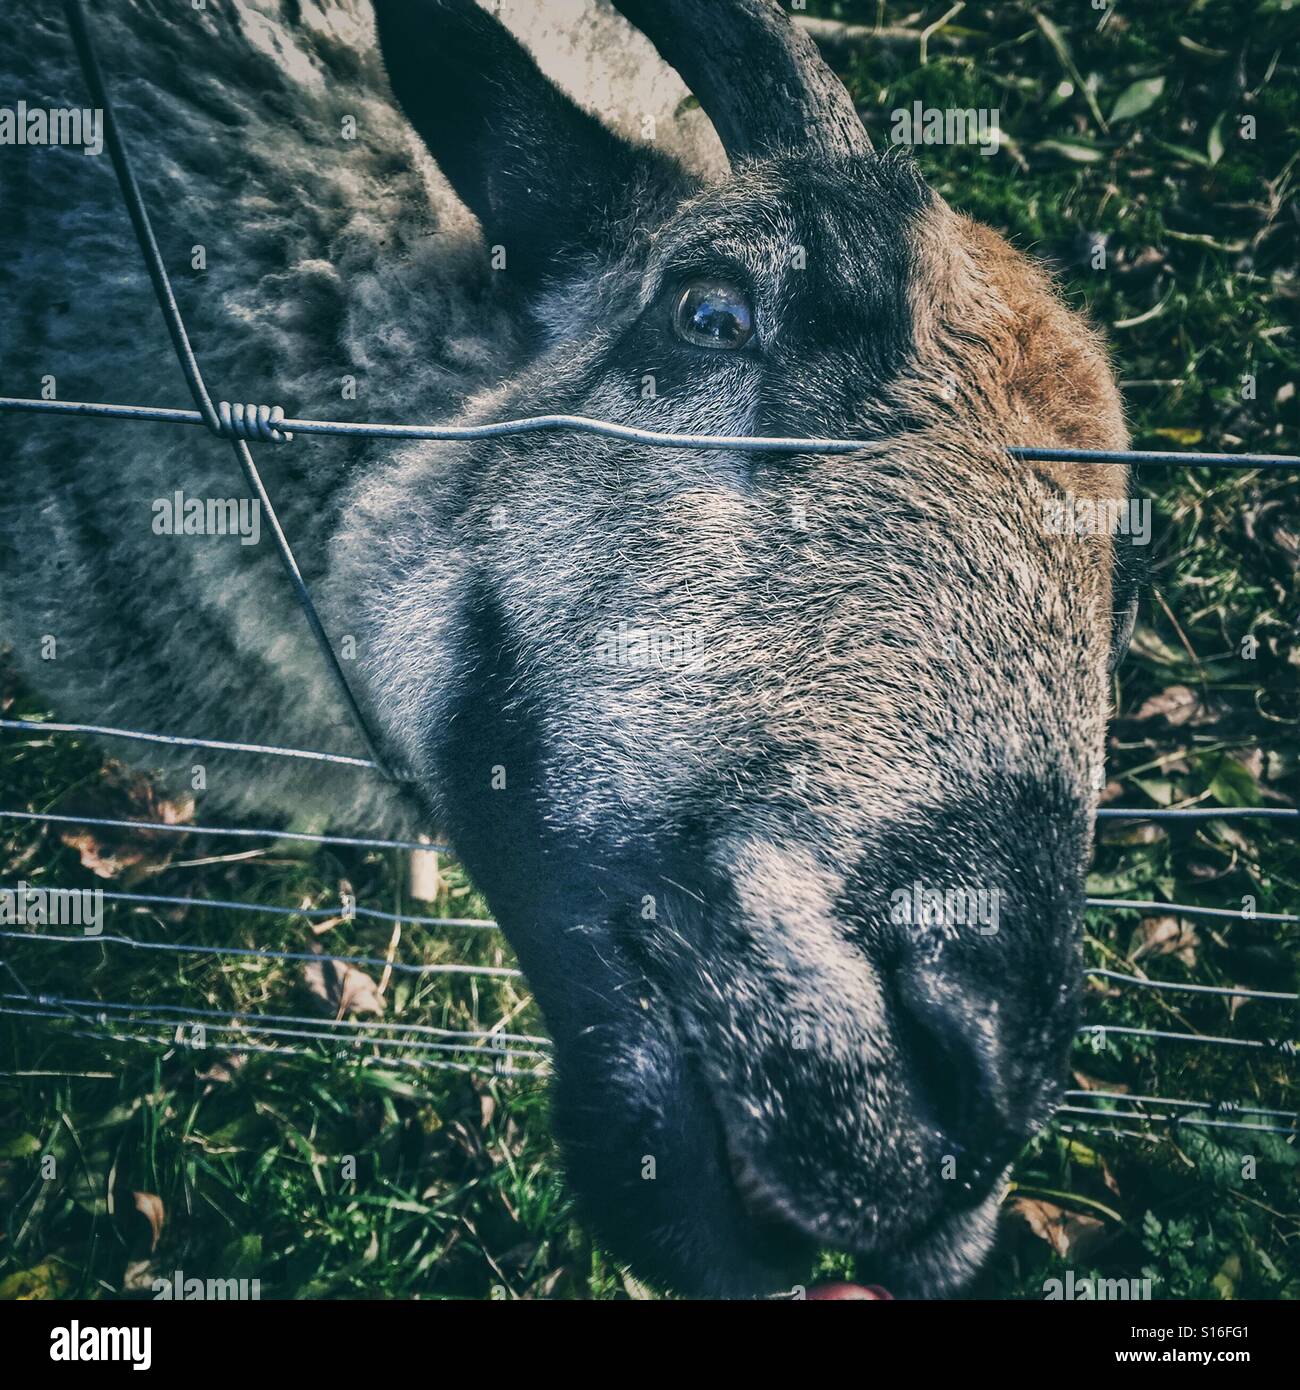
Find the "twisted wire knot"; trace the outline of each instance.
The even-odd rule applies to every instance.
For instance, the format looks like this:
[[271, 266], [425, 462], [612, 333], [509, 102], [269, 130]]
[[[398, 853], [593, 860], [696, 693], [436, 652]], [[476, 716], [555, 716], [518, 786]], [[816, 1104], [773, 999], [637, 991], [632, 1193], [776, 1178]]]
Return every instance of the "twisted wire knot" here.
[[279, 406], [251, 405], [221, 401], [218, 405], [218, 433], [225, 438], [281, 443], [292, 440], [293, 434], [278, 427], [285, 417], [283, 409]]

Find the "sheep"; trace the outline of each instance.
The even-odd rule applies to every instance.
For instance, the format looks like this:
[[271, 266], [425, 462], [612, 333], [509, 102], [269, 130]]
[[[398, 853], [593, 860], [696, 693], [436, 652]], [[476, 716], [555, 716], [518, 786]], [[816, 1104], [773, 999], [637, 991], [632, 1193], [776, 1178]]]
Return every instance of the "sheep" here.
[[[271, 400], [301, 417], [480, 422], [553, 410], [670, 432], [854, 438], [853, 453], [675, 450], [601, 436], [534, 434], [468, 442], [312, 441], [259, 449], [270, 489], [353, 689], [401, 781], [209, 757], [205, 807], [449, 836], [517, 951], [555, 1040], [554, 1123], [581, 1206], [609, 1249], [643, 1276], [690, 1294], [745, 1297], [786, 1288], [820, 1245], [847, 1250], [895, 1293], [940, 1297], [961, 1288], [988, 1255], [1007, 1164], [1052, 1109], [1076, 1015], [1082, 886], [1103, 762], [1109, 674], [1131, 631], [1137, 569], [1122, 538], [1049, 525], [1065, 498], [1112, 506], [1128, 494], [1124, 468], [1015, 461], [1008, 444], [1120, 450], [1128, 436], [1101, 338], [1059, 299], [1046, 271], [936, 196], [905, 153], [873, 150], [849, 95], [774, 0], [615, 0], [624, 16], [697, 97], [720, 145], [693, 131], [694, 166], [654, 139], [619, 135], [553, 83], [503, 23], [468, 0], [282, 0], [190, 9], [134, 0], [95, 13], [95, 28], [204, 371], [225, 396]], [[0, 417], [5, 436], [0, 636], [65, 719], [349, 751], [357, 739], [267, 545], [155, 526], [160, 498], [239, 498], [228, 444], [183, 429]], [[107, 166], [78, 148], [3, 148], [0, 379], [9, 393], [172, 405], [184, 389]], [[63, 21], [10, 7], [0, 19], [8, 91], [51, 109], [85, 104]]]

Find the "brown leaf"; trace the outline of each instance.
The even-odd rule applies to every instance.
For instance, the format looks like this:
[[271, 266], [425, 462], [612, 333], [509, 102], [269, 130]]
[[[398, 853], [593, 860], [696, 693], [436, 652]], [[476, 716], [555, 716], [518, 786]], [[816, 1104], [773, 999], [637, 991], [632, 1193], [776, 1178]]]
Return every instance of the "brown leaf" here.
[[120, 878], [129, 870], [142, 862], [144, 855], [136, 851], [113, 852], [98, 840], [95, 834], [88, 830], [59, 830], [59, 837], [64, 844], [78, 851], [82, 866], [100, 878], [110, 879]]
[[1198, 693], [1187, 686], [1175, 684], [1168, 687], [1146, 700], [1132, 717], [1136, 721], [1142, 721], [1162, 717], [1171, 728], [1185, 725], [1196, 726], [1214, 722], [1219, 716], [1220, 712], [1205, 701]]
[[1107, 821], [1102, 823], [1097, 835], [1100, 841], [1107, 844], [1124, 845], [1145, 845], [1159, 842], [1167, 838], [1167, 833], [1161, 825], [1150, 821]]
[[[144, 775], [109, 762], [97, 782], [76, 788], [51, 806], [59, 814], [119, 820], [160, 822], [169, 825], [185, 824], [193, 818], [194, 800], [187, 796], [175, 801], [168, 800]], [[121, 879], [126, 886], [161, 871], [171, 860], [179, 844], [179, 837], [163, 832], [70, 824], [56, 831], [63, 842], [78, 851], [83, 866], [100, 879]]]
[[1252, 842], [1233, 824], [1226, 822], [1219, 822], [1214, 828], [1216, 836], [1222, 842], [1244, 854], [1251, 855], [1253, 851]]
[[1104, 1157], [1099, 1156], [1099, 1160], [1104, 1184], [1113, 1195], [1120, 1196], [1121, 1192], [1118, 1182]]
[[303, 978], [310, 992], [327, 1006], [337, 1019], [346, 1014], [382, 1014], [385, 1010], [385, 1001], [376, 983], [361, 970], [344, 962], [324, 959], [303, 966]]
[[1180, 647], [1165, 642], [1163, 638], [1145, 623], [1139, 622], [1134, 629], [1131, 648], [1134, 653], [1160, 665], [1171, 666], [1181, 665], [1186, 660], [1186, 655]]
[[1130, 1089], [1128, 1085], [1096, 1078], [1082, 1071], [1074, 1070], [1071, 1074], [1081, 1090], [1092, 1091], [1108, 1091], [1118, 1093], [1128, 1093]]
[[156, 1250], [166, 1220], [165, 1207], [160, 1197], [153, 1193], [134, 1191], [133, 1196], [136, 1209], [149, 1221], [152, 1235], [151, 1253]]
[[1173, 955], [1190, 969], [1196, 967], [1199, 938], [1192, 922], [1171, 916], [1144, 918], [1135, 932], [1129, 946], [1128, 957], [1135, 962], [1147, 956]]
[[316, 936], [324, 935], [350, 919], [342, 916], [337, 916], [326, 919], [320, 919], [313, 921], [310, 925], [310, 929]]
[[148, 1259], [127, 1262], [122, 1281], [122, 1293], [140, 1294], [150, 1291], [159, 1272], [153, 1261]]
[[1048, 1243], [1058, 1255], [1066, 1259], [1072, 1256], [1082, 1256], [1098, 1243], [1105, 1230], [1104, 1224], [1099, 1218], [1066, 1210], [1052, 1203], [1034, 1198], [1016, 1198], [1011, 1205], [1011, 1210], [1023, 1219], [1034, 1234]]
[[1104, 805], [1124, 797], [1125, 789], [1121, 782], [1112, 780], [1107, 782], [1098, 799], [1100, 804]]
[[[569, 1272], [566, 1266], [561, 1265], [546, 1274], [530, 1287], [527, 1297], [535, 1299], [548, 1299], [560, 1282]], [[654, 1297], [647, 1290], [642, 1297]], [[634, 1297], [638, 1296], [628, 1288], [629, 1296]]]
[[248, 1062], [248, 1054], [231, 1054], [223, 1061], [215, 1061], [208, 1070], [196, 1073], [196, 1079], [209, 1083], [209, 1086], [232, 1083], [236, 1072]]

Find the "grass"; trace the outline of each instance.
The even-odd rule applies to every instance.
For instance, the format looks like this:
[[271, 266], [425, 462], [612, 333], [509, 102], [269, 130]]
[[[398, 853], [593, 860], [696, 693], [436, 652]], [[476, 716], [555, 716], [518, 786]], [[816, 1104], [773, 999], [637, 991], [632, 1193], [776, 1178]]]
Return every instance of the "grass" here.
[[[259, 1277], [264, 1297], [640, 1297], [649, 1293], [602, 1256], [572, 1216], [547, 1129], [544, 1089], [489, 1076], [383, 1070], [330, 1047], [297, 1059], [85, 1042], [56, 1026], [0, 1016], [0, 1297], [148, 1295], [149, 1281], [180, 1269], [193, 1276]], [[1109, 332], [1138, 447], [1298, 452], [1295, 175], [1300, 98], [1294, 62], [1300, 11], [1284, 3], [1183, 3], [1089, 7], [968, 4], [930, 38], [924, 66], [918, 43], [848, 41], [835, 52], [880, 145], [888, 140], [891, 109], [912, 104], [997, 109], [1008, 144], [995, 156], [936, 144], [916, 151], [926, 174], [943, 195], [1056, 265], [1067, 294]], [[1300, 805], [1299, 473], [1153, 469], [1138, 484], [1155, 511], [1154, 578], [1116, 693], [1107, 798], [1128, 805]], [[1155, 1297], [1292, 1298], [1300, 1291], [1300, 1210], [1295, 1149], [1273, 1134], [1134, 1125], [1135, 1137], [1051, 1126], [1020, 1157], [1000, 1250], [973, 1293], [1036, 1299], [1051, 1276], [1151, 1277]], [[222, 855], [173, 838], [108, 883], [53, 831], [10, 822], [0, 827], [0, 879], [316, 907], [341, 898], [407, 912], [404, 865], [387, 853], [329, 849], [307, 855], [279, 843]], [[1184, 829], [1110, 823], [1100, 835], [1090, 893], [1295, 914], [1300, 908], [1295, 832], [1259, 821], [1213, 821]], [[5, 942], [0, 960], [33, 991], [253, 1012], [308, 1013], [314, 1003], [298, 963]], [[1091, 963], [1165, 980], [1295, 990], [1298, 928], [1243, 919], [1180, 919], [1176, 913], [1092, 911], [1085, 945]], [[495, 933], [404, 927], [395, 947], [388, 924], [334, 922], [192, 910], [111, 909], [108, 930], [152, 940], [346, 951], [424, 962], [510, 963]], [[1277, 1053], [1110, 1035], [1099, 1050], [1082, 1041], [1074, 1064], [1085, 1085], [1294, 1110], [1296, 1061]], [[93, 747], [65, 735], [5, 736], [0, 745], [0, 803], [39, 810], [83, 796], [136, 807], [141, 796]], [[1088, 1020], [1243, 1038], [1296, 1038], [1294, 1009], [1256, 1000], [1093, 988]], [[387, 1016], [454, 1028], [540, 1026], [518, 981], [395, 975], [387, 994]], [[822, 17], [922, 30], [950, 6], [820, 4]], [[454, 863], [443, 862], [440, 899], [419, 912], [481, 917], [486, 911]], [[11, 717], [56, 715], [9, 676], [0, 703]], [[165, 1217], [156, 1239], [134, 1193], [156, 1194]], [[849, 1270], [844, 1258], [825, 1256], [823, 1270]]]

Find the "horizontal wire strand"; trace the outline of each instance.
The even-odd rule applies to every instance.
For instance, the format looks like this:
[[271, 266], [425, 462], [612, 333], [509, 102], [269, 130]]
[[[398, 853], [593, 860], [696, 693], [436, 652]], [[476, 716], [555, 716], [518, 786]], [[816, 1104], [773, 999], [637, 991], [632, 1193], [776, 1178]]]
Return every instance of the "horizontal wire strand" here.
[[[443, 967], [393, 962], [370, 957], [281, 952], [266, 948], [167, 942], [149, 942], [113, 934], [56, 935], [48, 932], [0, 930], [0, 939], [49, 942], [60, 944], [112, 943], [138, 949], [179, 953], [224, 954], [271, 959], [316, 959], [358, 964], [391, 965], [392, 969], [417, 974], [439, 972]], [[86, 891], [101, 892], [105, 900], [117, 904], [160, 904], [317, 919], [340, 915], [341, 909], [331, 908], [297, 909], [274, 905], [132, 893], [46, 887], [31, 889], [25, 890], [62, 895]], [[1218, 986], [1155, 980], [1102, 967], [1086, 967], [1083, 974], [1125, 982], [1147, 989], [1190, 992], [1232, 997], [1282, 1001], [1300, 1001], [1300, 994], [1258, 990], [1242, 986]], [[498, 929], [494, 922], [465, 919], [414, 917], [359, 908], [352, 909], [355, 915], [408, 924]], [[19, 892], [13, 885], [0, 885], [0, 894]]]
[[107, 828], [179, 834], [197, 834], [291, 841], [327, 845], [368, 848], [390, 848], [451, 854], [451, 850], [445, 845], [387, 838], [336, 836], [267, 828], [231, 827], [218, 827], [73, 815], [69, 814], [8, 810], [0, 810], [0, 819], [31, 820], [45, 823], [85, 825]]
[[[278, 429], [296, 434], [453, 442], [561, 431], [596, 435], [659, 447], [763, 453], [808, 453], [843, 454], [878, 448], [881, 441], [810, 437], [776, 437], [658, 431], [574, 414], [552, 413], [475, 425], [431, 425], [333, 421], [282, 417], [277, 420]], [[1020, 460], [1081, 463], [1248, 468], [1300, 468], [1300, 456], [1245, 453], [1069, 449], [1033, 446], [1005, 446], [1007, 453]], [[53, 401], [0, 396], [0, 410], [202, 426], [217, 434], [222, 432], [198, 410], [93, 402]]]
[[1154, 980], [1106, 968], [1088, 967], [1082, 972], [1087, 975], [1125, 982], [1146, 989], [1190, 992], [1228, 997], [1296, 1002], [1300, 1000], [1300, 994], [1268, 991], [1232, 986], [1217, 986]]
[[202, 738], [190, 738], [103, 726], [16, 719], [0, 719], [0, 728], [34, 732], [84, 733], [104, 737], [116, 737], [186, 748], [190, 747], [301, 759], [378, 770], [378, 764], [372, 760], [331, 753], [261, 744]]
[[[268, 745], [161, 734], [104, 726], [47, 721], [0, 719], [0, 728], [31, 732], [55, 731], [132, 739], [179, 747], [199, 747], [320, 761], [377, 770], [379, 765], [371, 760], [336, 754]], [[1211, 807], [1145, 808], [1101, 807], [1094, 813], [1097, 819], [1199, 820], [1231, 818], [1300, 819], [1300, 808], [1282, 807]]]
[[392, 961], [379, 957], [284, 951], [224, 945], [143, 942], [133, 938], [105, 934], [91, 935], [59, 935], [6, 930], [0, 930], [0, 939], [49, 942], [55, 944], [91, 944], [102, 942], [125, 945], [130, 948], [189, 954], [216, 955], [309, 963], [328, 962], [352, 966], [390, 969], [399, 973], [421, 976], [480, 976], [485, 978], [522, 979], [522, 972], [512, 967], [489, 967], [454, 963], [432, 964], [416, 964]]
[[[513, 1060], [546, 1060], [547, 1053], [533, 1049], [517, 1049], [488, 1045], [405, 1038], [392, 1038], [363, 1034], [347, 1034], [307, 1029], [284, 1028], [258, 1021], [247, 1026], [217, 1023], [195, 1023], [195, 1027], [202, 1027], [205, 1031], [244, 1036], [250, 1034], [310, 1041], [318, 1041], [355, 1048], [370, 1046], [381, 1048], [409, 1049], [421, 1054], [430, 1053], [472, 1054], [498, 1056]], [[132, 1017], [121, 1020], [134, 1027], [178, 1029], [187, 1026], [184, 1020], [153, 1019]], [[53, 1011], [48, 1015], [51, 1019], [68, 1017], [64, 1012]]]
[[1051, 1123], [1063, 1133], [1072, 1134], [1079, 1132], [1127, 1138], [1142, 1141], [1156, 1146], [1161, 1142], [1161, 1136], [1149, 1130], [1145, 1132], [1111, 1126], [1104, 1126], [1078, 1122], [1068, 1117], [1064, 1120], [1054, 1117]]
[[[490, 919], [431, 917], [394, 913], [355, 905], [346, 910], [342, 905], [305, 908], [157, 894], [145, 894], [122, 891], [27, 885], [22, 889], [13, 884], [0, 886], [0, 893], [39, 892], [53, 896], [91, 891], [114, 904], [162, 905], [260, 913], [279, 916], [318, 919], [334, 917], [369, 919], [413, 925], [499, 930], [498, 924]], [[1188, 991], [1236, 997], [1282, 1000], [1300, 1000], [1300, 995], [1234, 986], [1215, 986], [1154, 980], [1100, 967], [1088, 967], [1083, 973], [1124, 981], [1146, 988]], [[149, 943], [130, 938], [99, 935], [64, 938], [25, 932], [0, 932], [0, 937], [69, 941], [113, 941], [145, 949], [239, 951], [249, 954], [265, 954], [251, 948], [185, 946], [172, 943]], [[1223, 909], [1197, 909], [1185, 905], [1126, 900], [1086, 899], [1091, 907], [1156, 908], [1172, 911], [1208, 913], [1218, 917], [1239, 918], [1241, 913]], [[1299, 919], [1280, 914], [1254, 914], [1255, 920], [1295, 921]], [[393, 965], [395, 969], [422, 970], [426, 967]]]
[[1103, 807], [1096, 810], [1096, 819], [1148, 820], [1153, 821], [1178, 820], [1195, 821], [1221, 819], [1245, 819], [1250, 818], [1292, 820], [1300, 820], [1300, 808], [1286, 807], [1195, 807], [1146, 809]]
[[1141, 1102], [1199, 1109], [1220, 1110], [1229, 1110], [1235, 1113], [1250, 1113], [1295, 1118], [1296, 1112], [1272, 1108], [1248, 1106], [1234, 1102], [1212, 1101], [1199, 1101], [1115, 1091], [1070, 1089], [1062, 1092], [1067, 1098], [1084, 1097], [1119, 1100], [1129, 1103]]
[[[392, 848], [453, 854], [453, 850], [447, 845], [373, 837], [353, 837], [313, 834], [268, 828], [219, 827], [119, 819], [5, 809], [0, 811], [0, 818], [74, 824], [178, 834], [200, 834], [296, 841], [309, 843], [369, 848]], [[1268, 818], [1300, 818], [1300, 809], [1227, 808], [1223, 810], [1167, 812], [1157, 818], [1168, 818], [1179, 815], [1194, 819], [1253, 816]], [[1150, 813], [1140, 812], [1119, 813], [1130, 819], [1147, 819]]]
[[1258, 912], [1239, 909], [1227, 909], [1160, 901], [1110, 898], [1089, 898], [1084, 899], [1085, 906], [1091, 908], [1125, 910], [1158, 911], [1166, 913], [1178, 913], [1183, 915], [1283, 923], [1300, 923], [1300, 916], [1292, 914]]
[[[88, 892], [99, 893], [105, 901], [114, 904], [161, 905], [246, 912], [288, 917], [303, 917], [314, 920], [338, 917], [343, 919], [374, 920], [390, 923], [498, 931], [500, 926], [492, 919], [433, 917], [397, 913], [355, 905], [346, 909], [341, 905], [310, 908], [294, 908], [281, 905], [252, 903], [240, 900], [223, 900], [109, 890], [28, 885], [21, 891], [60, 895]], [[0, 885], [0, 893], [19, 893], [18, 885]]]
[[[1095, 1120], [1136, 1120], [1202, 1128], [1225, 1128], [1290, 1135], [1296, 1133], [1294, 1124], [1281, 1126], [1197, 1116], [1148, 1114], [1144, 1111], [1111, 1111], [1092, 1106], [1060, 1105], [1053, 1115], [1080, 1115]], [[72, 1036], [97, 1040], [110, 1040], [225, 1054], [250, 1052], [307, 1057], [318, 1055], [303, 1049], [265, 1046], [243, 1039], [233, 1043], [217, 1041], [199, 1048], [178, 1037], [168, 1040], [103, 1030], [73, 1030]], [[545, 1079], [550, 1074], [543, 1068], [514, 1069], [505, 1064], [488, 1068], [450, 1062], [440, 1058], [357, 1057], [352, 1060], [389, 1066], [406, 1064], [416, 1069], [438, 1068], [489, 1075], [512, 1075]], [[1172, 1098], [1141, 1097], [1117, 1093], [1106, 1097], [1125, 1101], [1213, 1111], [1220, 1104], [1184, 1101]], [[41, 1009], [26, 1009], [0, 1005], [0, 1015], [22, 1016], [59, 1022], [70, 1021], [70, 1015]], [[1271, 1115], [1295, 1120], [1294, 1112], [1252, 1107], [1235, 1107], [1241, 1113]], [[183, 1021], [159, 1020], [150, 1021], [122, 1020], [143, 1026], [184, 1028]], [[255, 1028], [256, 1032], [306, 1038], [314, 1035], [286, 1030]], [[511, 1059], [533, 1055], [515, 1052], [504, 1055]], [[342, 1041], [335, 1035], [324, 1035], [324, 1042]], [[1067, 1092], [1070, 1096], [1102, 1093]], [[364, 1038], [354, 1042], [384, 1041]], [[1148, 1137], [1135, 1132], [1130, 1137]]]
[[1296, 1133], [1295, 1126], [1280, 1126], [1177, 1115], [1153, 1115], [1138, 1111], [1105, 1111], [1093, 1108], [1064, 1105], [1057, 1108], [1056, 1114], [1085, 1115], [1093, 1119], [1140, 1120], [1146, 1122], [1153, 1121], [1198, 1128], [1218, 1128], [1284, 1134], [1288, 1135]]
[[1292, 1040], [1270, 1040], [1230, 1038], [1214, 1035], [1184, 1033], [1125, 1025], [1085, 1024], [1076, 1029], [1078, 1035], [1118, 1034], [1214, 1045], [1253, 1048], [1275, 1051], [1287, 1056], [1293, 1056], [1300, 1052], [1300, 1044]]
[[[250, 1014], [237, 1009], [219, 1009], [171, 1003], [136, 1003], [108, 1000], [87, 1000], [34, 991], [23, 985], [23, 994], [0, 992], [0, 999], [22, 1000], [68, 1011], [83, 1009], [93, 1012], [138, 1013], [148, 1011], [185, 1015], [183, 1020], [243, 1020], [256, 1030], [260, 1020], [317, 1027], [330, 1026], [344, 1031], [342, 1035], [353, 1034], [364, 1036], [375, 1030], [398, 1030], [441, 1039], [465, 1038], [516, 1042], [525, 1047], [552, 1046], [549, 1039], [534, 1035], [497, 1033], [490, 1030], [455, 1030], [439, 1028], [433, 1025], [382, 1019], [328, 1019], [321, 1016], [268, 1013]], [[160, 1019], [153, 1021], [175, 1023], [175, 1019]]]
[[[388, 1056], [376, 1057], [358, 1055], [349, 1059], [359, 1064], [377, 1069], [446, 1070], [464, 1074], [477, 1074], [491, 1077], [536, 1078], [545, 1079], [550, 1074], [533, 1068], [519, 1069], [503, 1065], [488, 1067], [433, 1058], [415, 1059]], [[201, 1051], [223, 1055], [266, 1054], [321, 1060], [320, 1053], [301, 1048], [261, 1045], [246, 1041], [235, 1043], [215, 1042]], [[69, 1030], [68, 1035], [81, 1039], [130, 1043], [195, 1052], [200, 1050], [182, 1041], [83, 1028]], [[34, 1017], [62, 1023], [76, 1020], [67, 1015], [0, 1006], [0, 1015]]]

